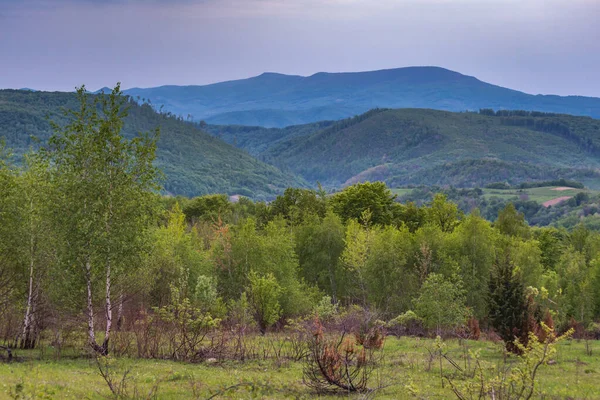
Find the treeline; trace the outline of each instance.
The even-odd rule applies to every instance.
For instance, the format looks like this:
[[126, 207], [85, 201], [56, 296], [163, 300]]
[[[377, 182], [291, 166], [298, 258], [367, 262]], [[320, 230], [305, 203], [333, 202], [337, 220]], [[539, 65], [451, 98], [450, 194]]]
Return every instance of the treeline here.
[[500, 117], [500, 121], [502, 125], [524, 127], [543, 132], [559, 135], [578, 144], [584, 150], [595, 154], [600, 152], [600, 149], [592, 136], [587, 137], [576, 134], [572, 131], [568, 120], [563, 120], [559, 117], [567, 117], [564, 115], [553, 113], [547, 113], [535, 111], [515, 110], [501, 110], [495, 111], [491, 109], [482, 109], [478, 112], [482, 115]]
[[511, 203], [501, 209], [493, 225], [474, 210], [467, 215], [440, 193], [422, 207], [413, 203], [401, 204], [382, 182], [356, 184], [330, 196], [322, 190], [290, 189], [269, 204], [241, 198], [234, 203], [222, 194], [192, 198], [166, 198], [158, 196], [159, 171], [152, 166], [157, 138], [153, 133], [126, 139], [121, 136], [122, 105], [118, 88], [111, 95], [96, 98], [90, 105], [83, 89], [79, 91], [80, 109], [67, 115], [68, 124], [57, 128], [47, 148], [31, 155], [21, 169], [4, 162], [0, 169], [0, 211], [0, 335], [6, 344], [30, 349], [49, 337], [57, 347], [69, 339], [83, 341], [99, 355], [111, 352], [120, 333], [127, 332], [134, 336], [138, 356], [189, 359], [202, 356], [199, 346], [210, 331], [223, 326], [244, 331], [256, 327], [261, 333], [287, 325], [290, 319], [330, 315], [349, 310], [364, 310], [400, 333], [408, 327], [423, 334], [451, 332], [466, 327], [492, 329], [510, 345], [516, 337], [524, 339], [543, 322], [561, 328], [594, 329], [600, 316], [600, 235], [580, 225], [571, 231], [552, 228], [531, 228]]

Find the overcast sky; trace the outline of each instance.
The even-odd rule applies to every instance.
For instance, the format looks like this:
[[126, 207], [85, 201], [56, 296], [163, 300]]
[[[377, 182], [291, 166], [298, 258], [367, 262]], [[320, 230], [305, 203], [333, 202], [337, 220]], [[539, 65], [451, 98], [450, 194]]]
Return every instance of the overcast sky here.
[[574, 94], [600, 97], [600, 0], [170, 0], [0, 0], [0, 88], [28, 87], [43, 90], [70, 90], [84, 82], [90, 90], [110, 86], [121, 80], [123, 87], [148, 87], [169, 84], [202, 84], [254, 76], [266, 71], [305, 75], [317, 72], [358, 71], [421, 65], [441, 66], [496, 84], [532, 93]]

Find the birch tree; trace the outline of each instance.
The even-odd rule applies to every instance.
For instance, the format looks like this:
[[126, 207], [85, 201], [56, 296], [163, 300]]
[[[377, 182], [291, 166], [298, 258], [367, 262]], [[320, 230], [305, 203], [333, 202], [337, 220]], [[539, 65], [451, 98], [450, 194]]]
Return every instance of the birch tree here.
[[[122, 135], [123, 121], [127, 114], [126, 109], [127, 98], [123, 96], [118, 83], [110, 95], [89, 96], [83, 86], [77, 89], [79, 108], [73, 111], [66, 111], [68, 122], [65, 126], [54, 125], [54, 134], [50, 139], [46, 152], [57, 190], [56, 205], [60, 210], [58, 218], [61, 235], [66, 245], [63, 259], [85, 282], [86, 309], [88, 341], [92, 349], [102, 355], [108, 354], [113, 321], [112, 286], [121, 276], [132, 276], [123, 272], [139, 265], [138, 258], [145, 244], [145, 234], [152, 221], [156, 194], [158, 171], [153, 165], [158, 135], [158, 130], [151, 134], [140, 134], [129, 140]], [[105, 325], [104, 335], [100, 343], [96, 337], [94, 299], [97, 284], [103, 286], [103, 306]]]
[[19, 346], [24, 349], [34, 348], [38, 338], [38, 325], [40, 302], [43, 281], [55, 257], [56, 242], [53, 234], [50, 215], [51, 211], [50, 207], [51, 191], [52, 187], [50, 183], [47, 164], [35, 154], [31, 154], [26, 157], [26, 167], [18, 179], [17, 212], [20, 220], [19, 233], [20, 238], [18, 252], [27, 272], [23, 275], [28, 276], [27, 297]]

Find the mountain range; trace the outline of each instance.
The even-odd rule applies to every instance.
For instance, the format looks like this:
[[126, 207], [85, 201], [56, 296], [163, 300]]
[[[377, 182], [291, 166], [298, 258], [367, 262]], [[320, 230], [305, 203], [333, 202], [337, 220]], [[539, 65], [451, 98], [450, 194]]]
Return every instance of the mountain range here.
[[374, 108], [427, 108], [450, 111], [478, 110], [482, 108], [531, 110], [600, 117], [600, 98], [578, 96], [533, 95], [483, 82], [476, 78], [438, 67], [409, 67], [376, 71], [347, 73], [318, 73], [307, 77], [270, 73], [265, 73], [256, 77], [201, 86], [163, 86], [152, 88], [133, 88], [124, 91], [135, 98], [150, 100], [154, 106], [184, 117], [213, 124], [254, 125], [268, 127], [281, 127], [325, 120], [337, 120], [360, 114]]
[[[488, 84], [467, 76], [440, 68], [417, 67], [362, 73], [336, 74], [317, 74], [307, 78], [265, 73], [255, 78], [212, 85], [129, 90], [129, 114], [125, 121], [124, 134], [130, 138], [137, 132], [161, 128], [156, 164], [165, 172], [165, 193], [192, 196], [213, 193], [239, 194], [258, 199], [271, 199], [288, 187], [316, 186], [318, 181], [331, 191], [358, 181], [383, 180], [393, 187], [409, 185], [451, 185], [459, 187], [481, 186], [494, 182], [517, 184], [528, 181], [567, 179], [580, 181], [592, 188], [600, 188], [600, 120], [592, 118], [600, 116], [600, 99], [579, 97], [534, 96]], [[51, 133], [48, 118], [63, 124], [62, 109], [77, 107], [75, 94], [24, 90], [0, 90], [0, 137], [14, 153], [16, 162], [30, 148], [44, 143]], [[292, 125], [287, 124], [306, 120], [310, 122]], [[200, 114], [191, 115], [194, 109], [202, 110]]]

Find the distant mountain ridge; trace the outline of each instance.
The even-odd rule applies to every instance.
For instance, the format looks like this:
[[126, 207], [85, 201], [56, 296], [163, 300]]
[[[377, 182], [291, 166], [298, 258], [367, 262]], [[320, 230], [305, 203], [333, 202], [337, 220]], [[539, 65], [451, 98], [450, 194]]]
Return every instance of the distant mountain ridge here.
[[124, 91], [135, 98], [149, 99], [156, 108], [163, 106], [165, 111], [214, 124], [229, 125], [255, 125], [269, 127], [281, 127], [325, 120], [337, 120], [360, 114], [374, 108], [426, 108], [450, 111], [478, 110], [482, 108], [531, 110], [589, 116], [600, 119], [600, 98], [577, 96], [533, 95], [483, 82], [476, 78], [438, 67], [407, 67], [367, 72], [330, 73], [321, 72], [307, 77], [274, 73], [264, 73], [255, 77], [201, 86], [163, 86], [152, 88], [133, 88]]

